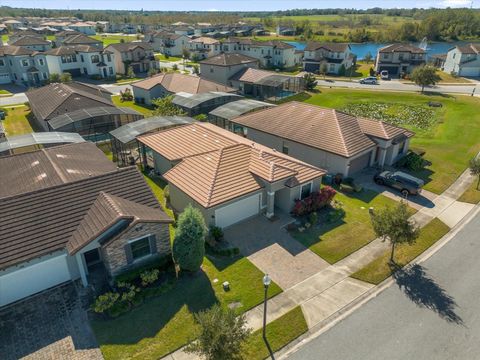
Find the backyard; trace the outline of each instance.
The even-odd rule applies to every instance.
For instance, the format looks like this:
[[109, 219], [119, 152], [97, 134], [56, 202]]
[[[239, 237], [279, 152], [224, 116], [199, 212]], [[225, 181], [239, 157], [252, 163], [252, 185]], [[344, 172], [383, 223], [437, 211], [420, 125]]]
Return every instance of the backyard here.
[[25, 134], [33, 132], [33, 130], [28, 118], [30, 111], [29, 107], [23, 105], [16, 107], [4, 107], [7, 111], [7, 115], [3, 123], [7, 136], [12, 136]]
[[112, 44], [120, 43], [121, 41], [122, 40], [126, 42], [136, 41], [137, 40], [137, 36], [120, 35], [106, 35], [98, 34], [91, 36], [91, 37], [96, 39], [102, 41], [105, 47]]
[[341, 205], [338, 210], [327, 208], [320, 210], [319, 215], [319, 225], [313, 226], [301, 232], [292, 230], [291, 235], [323, 259], [332, 264], [344, 258], [367, 244], [376, 238], [375, 234], [371, 225], [368, 210], [370, 207], [377, 208], [382, 208], [386, 206], [394, 206], [397, 202], [370, 190], [365, 189], [358, 193], [345, 194], [338, 191], [334, 200]]
[[[427, 164], [423, 169], [413, 174], [425, 180], [425, 189], [438, 194], [442, 192], [451, 185], [466, 168], [469, 160], [480, 151], [480, 114], [477, 110], [480, 106], [480, 99], [468, 96], [455, 96], [443, 94], [419, 94], [369, 91], [346, 89], [334, 89], [320, 88], [320, 92], [304, 95], [296, 99], [311, 104], [353, 112], [357, 115], [368, 116], [392, 122], [417, 132], [411, 141], [411, 148], [425, 153], [424, 158]], [[441, 105], [440, 109], [427, 106], [432, 101]]]
[[152, 108], [148, 107], [148, 106], [136, 104], [134, 101], [123, 101], [122, 103], [120, 95], [114, 95], [113, 97], [112, 95], [112, 100], [115, 106], [122, 107], [128, 107], [133, 109], [145, 115], [146, 116], [151, 116], [152, 114]]

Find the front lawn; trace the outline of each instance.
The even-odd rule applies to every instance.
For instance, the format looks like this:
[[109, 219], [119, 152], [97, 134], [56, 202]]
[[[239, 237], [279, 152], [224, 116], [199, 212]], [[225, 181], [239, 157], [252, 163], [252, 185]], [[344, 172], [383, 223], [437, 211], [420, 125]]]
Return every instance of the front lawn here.
[[[419, 125], [413, 122], [401, 124], [417, 133], [411, 140], [411, 148], [425, 151], [424, 159], [429, 163], [423, 170], [415, 174], [426, 181], [425, 189], [440, 194], [453, 183], [466, 168], [469, 160], [480, 151], [480, 99], [475, 97], [438, 94], [425, 95], [419, 94], [370, 91], [347, 89], [336, 89], [320, 88], [320, 93], [314, 93], [304, 101], [308, 103], [331, 108], [342, 109], [350, 107], [354, 104], [365, 107], [369, 104], [388, 104], [388, 111], [393, 111], [394, 116], [398, 117], [399, 109], [418, 109], [425, 113], [433, 111], [433, 123], [427, 119]], [[443, 108], [429, 108], [426, 104], [431, 101], [441, 103]], [[420, 119], [414, 113], [410, 119]]]
[[120, 95], [112, 95], [112, 100], [115, 105], [115, 106], [122, 107], [128, 107], [133, 109], [143, 114], [147, 117], [152, 115], [152, 108], [146, 105], [141, 105], [137, 104], [133, 101], [126, 101], [122, 102], [121, 99]]
[[[203, 271], [193, 275], [185, 275], [180, 277], [173, 289], [155, 298], [149, 299], [143, 304], [124, 315], [110, 320], [93, 320], [92, 325], [102, 352], [105, 359], [158, 359], [183, 346], [191, 340], [196, 326], [193, 314], [201, 310], [211, 307], [214, 303], [218, 302], [225, 306], [231, 306], [239, 313], [245, 312], [263, 301], [264, 291], [262, 280], [263, 273], [252, 264], [248, 259], [240, 257], [234, 258], [215, 258], [210, 256], [205, 258], [203, 265]], [[282, 291], [277, 285], [272, 283], [269, 290], [269, 295], [274, 296]], [[231, 290], [227, 292], [223, 291], [222, 284], [225, 280], [230, 282]]]
[[30, 115], [30, 108], [26, 106], [12, 107], [7, 106], [2, 108], [7, 111], [7, 115], [3, 123], [7, 136], [23, 135], [24, 134], [31, 133], [34, 131], [27, 117]]
[[[394, 258], [397, 265], [404, 266], [413, 260], [449, 232], [450, 228], [436, 217], [429, 223], [421, 229], [420, 236], [413, 245], [403, 244], [396, 247], [396, 249]], [[386, 250], [384, 254], [371, 262], [351, 276], [356, 279], [374, 284], [378, 284], [384, 280], [392, 274], [392, 269], [389, 264], [390, 254], [390, 250]]]
[[137, 41], [137, 37], [135, 36], [115, 35], [94, 35], [90, 37], [103, 42], [104, 47], [106, 47], [109, 45], [119, 43], [120, 43], [122, 39], [124, 42], [128, 42]]
[[[275, 352], [279, 350], [297, 338], [308, 330], [308, 327], [304, 317], [300, 305], [284, 315], [268, 324], [266, 327], [266, 332], [267, 338], [272, 349]], [[262, 329], [253, 332], [245, 344], [243, 350], [244, 358], [251, 360], [263, 360], [270, 356], [267, 348], [262, 337]]]
[[478, 188], [477, 189], [477, 184], [478, 180], [476, 178], [474, 181], [460, 197], [458, 201], [476, 204], [480, 202], [480, 187]]
[[155, 59], [160, 61], [169, 62], [176, 62], [182, 60], [182, 58], [180, 57], [168, 56], [168, 57], [163, 54], [159, 53], [156, 53], [155, 55]]
[[393, 200], [368, 189], [365, 189], [359, 193], [345, 194], [338, 192], [334, 199], [343, 205], [344, 216], [332, 217], [333, 210], [326, 208], [319, 212], [319, 225], [310, 227], [303, 232], [295, 231], [290, 232], [292, 236], [318, 255], [331, 264], [335, 263], [356, 251], [376, 238], [370, 220], [370, 216], [368, 211], [369, 207], [380, 208], [387, 206], [395, 206], [397, 203]]

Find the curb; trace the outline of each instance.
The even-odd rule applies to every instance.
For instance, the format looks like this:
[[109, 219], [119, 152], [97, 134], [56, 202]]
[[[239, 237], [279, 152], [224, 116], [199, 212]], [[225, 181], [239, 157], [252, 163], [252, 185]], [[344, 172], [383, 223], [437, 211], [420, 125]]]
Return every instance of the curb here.
[[[379, 284], [364, 293], [332, 315], [314, 326], [305, 333], [285, 346], [275, 354], [278, 359], [286, 359], [288, 356], [297, 351], [303, 346], [316, 338], [346, 318], [363, 305], [379, 295], [394, 283], [392, 276], [390, 276]], [[478, 214], [480, 213], [480, 203], [472, 208], [453, 228], [433, 245], [408, 264], [408, 266], [421, 263], [427, 260], [447, 244], [456, 234], [462, 230], [464, 226]]]

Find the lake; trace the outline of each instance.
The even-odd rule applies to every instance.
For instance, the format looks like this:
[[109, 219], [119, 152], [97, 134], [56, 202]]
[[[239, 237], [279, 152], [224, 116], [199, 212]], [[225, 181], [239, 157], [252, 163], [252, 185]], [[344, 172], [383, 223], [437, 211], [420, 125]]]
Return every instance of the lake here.
[[[363, 59], [366, 54], [370, 52], [370, 53], [374, 59], [379, 49], [389, 44], [369, 43], [362, 43], [360, 44], [351, 44], [352, 52], [358, 56], [356, 57], [360, 60]], [[434, 43], [429, 43], [427, 49], [427, 57], [434, 55], [440, 54], [444, 54], [451, 48], [457, 45], [468, 43], [466, 42], [454, 42], [450, 43], [444, 42], [438, 42]], [[293, 41], [286, 42], [294, 46], [299, 50], [304, 50], [306, 43]], [[418, 47], [419, 43], [415, 43], [411, 45], [417, 45]]]

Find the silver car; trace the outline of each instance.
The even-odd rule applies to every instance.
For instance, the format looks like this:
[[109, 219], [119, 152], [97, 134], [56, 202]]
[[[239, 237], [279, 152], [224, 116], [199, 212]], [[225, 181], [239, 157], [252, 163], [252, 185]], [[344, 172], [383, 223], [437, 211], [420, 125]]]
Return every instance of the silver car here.
[[376, 77], [371, 76], [369, 77], [363, 78], [359, 80], [359, 83], [362, 84], [371, 84], [376, 85], [378, 82]]

